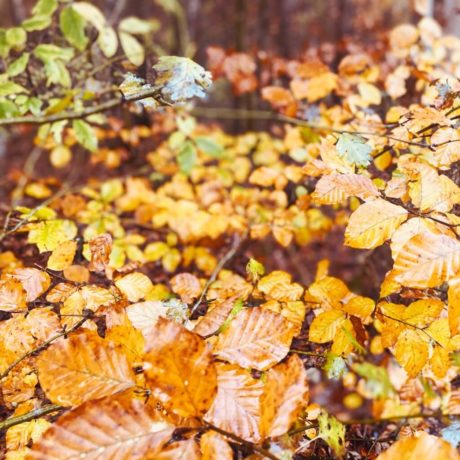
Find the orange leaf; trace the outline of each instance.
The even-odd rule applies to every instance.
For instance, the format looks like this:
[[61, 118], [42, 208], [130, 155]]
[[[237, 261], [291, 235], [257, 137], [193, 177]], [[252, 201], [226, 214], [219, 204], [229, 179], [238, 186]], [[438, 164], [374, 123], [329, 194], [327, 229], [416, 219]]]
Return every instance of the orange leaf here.
[[301, 360], [297, 355], [293, 355], [284, 363], [279, 364], [268, 371], [267, 378], [261, 403], [262, 411], [261, 431], [264, 437], [274, 437], [284, 435], [296, 419], [303, 408], [306, 407], [308, 400], [308, 384], [305, 369]]
[[190, 303], [201, 294], [201, 285], [199, 279], [195, 276], [191, 274], [187, 273], [182, 273], [173, 277], [170, 281], [171, 287], [174, 293], [178, 294], [183, 302]]
[[261, 380], [257, 380], [251, 377], [250, 373], [235, 365], [221, 364], [217, 364], [218, 380], [218, 388], [217, 395], [211, 407], [205, 417], [206, 421], [213, 424], [226, 431], [231, 432], [239, 436], [248, 441], [257, 442], [261, 439], [260, 427], [261, 411], [261, 398], [263, 391], [263, 384]]
[[33, 301], [41, 295], [49, 288], [50, 284], [50, 279], [49, 275], [45, 272], [41, 270], [34, 268], [18, 268], [12, 273], [7, 276], [14, 278], [19, 281], [22, 285], [27, 294], [27, 302]]
[[57, 460], [79, 458], [130, 460], [141, 460], [147, 458], [157, 458], [164, 445], [171, 439], [174, 427], [159, 419], [142, 400], [131, 399], [128, 395], [124, 394], [117, 397], [109, 396], [95, 402], [89, 401], [62, 416], [47, 430], [42, 438], [34, 444], [33, 449], [29, 458], [37, 460]]
[[212, 359], [212, 354], [205, 341], [200, 337], [172, 321], [160, 318], [154, 327], [146, 343], [146, 373], [147, 383], [151, 386], [154, 396], [168, 409], [181, 416], [201, 416], [210, 407], [216, 391], [216, 372]]
[[438, 437], [421, 432], [416, 436], [400, 439], [387, 450], [378, 456], [376, 460], [418, 460], [422, 459], [437, 460], [458, 460], [460, 457], [456, 449], [447, 441]]
[[121, 351], [120, 347], [102, 339], [95, 333], [91, 331], [85, 331], [60, 340], [54, 343], [38, 357], [37, 363], [40, 383], [48, 398], [55, 403], [67, 406], [77, 405], [89, 400], [117, 393], [133, 386], [135, 377], [126, 357]]
[[283, 316], [262, 308], [246, 308], [238, 314], [230, 324], [229, 328], [219, 335], [218, 341], [215, 347], [215, 354], [220, 358], [239, 365], [245, 368], [254, 368], [260, 370], [266, 370], [284, 358], [287, 354], [291, 343], [296, 331], [296, 326], [287, 320]]
[[23, 288], [22, 284], [18, 281], [12, 278], [4, 280], [0, 280], [0, 311], [7, 311], [23, 310], [27, 308], [26, 301], [26, 293]]
[[202, 455], [202, 460], [234, 460], [233, 451], [232, 449], [224, 437], [221, 435], [212, 431], [210, 431], [202, 435], [200, 440], [200, 444]]

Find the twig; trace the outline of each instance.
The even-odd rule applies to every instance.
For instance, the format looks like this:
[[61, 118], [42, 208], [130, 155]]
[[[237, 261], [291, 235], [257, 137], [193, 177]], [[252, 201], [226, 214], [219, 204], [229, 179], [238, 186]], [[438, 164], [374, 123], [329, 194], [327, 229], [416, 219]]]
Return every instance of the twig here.
[[152, 97], [157, 99], [161, 99], [161, 88], [148, 88], [150, 89], [134, 94], [112, 99], [92, 107], [89, 107], [83, 110], [74, 112], [66, 112], [66, 111], [51, 115], [37, 116], [25, 116], [0, 119], [0, 126], [19, 124], [38, 124], [53, 123], [58, 121], [80, 119], [99, 113], [104, 112], [127, 103], [141, 100], [147, 98]]
[[202, 291], [200, 296], [193, 306], [191, 310], [191, 315], [193, 314], [202, 302], [207, 293], [208, 290], [212, 283], [216, 280], [218, 275], [228, 261], [234, 256], [237, 251], [243, 240], [239, 236], [235, 236], [231, 247], [225, 255], [219, 261], [217, 265], [213, 271], [210, 277], [207, 281]]
[[8, 376], [11, 371], [19, 364], [25, 359], [34, 354], [44, 349], [53, 342], [62, 337], [76, 330], [84, 324], [90, 317], [85, 317], [69, 329], [63, 331], [47, 340], [37, 347], [31, 350], [23, 355], [17, 359], [11, 364], [8, 367], [0, 376], [0, 380], [1, 380]]
[[272, 460], [280, 460], [280, 459], [265, 449], [234, 434], [221, 429], [216, 426], [206, 422], [206, 426], [210, 429], [234, 441], [246, 446], [253, 451], [258, 453]]
[[0, 432], [4, 431], [16, 425], [36, 419], [44, 415], [57, 411], [64, 409], [64, 407], [54, 404], [50, 404], [21, 415], [9, 418], [1, 422], [0, 423]]

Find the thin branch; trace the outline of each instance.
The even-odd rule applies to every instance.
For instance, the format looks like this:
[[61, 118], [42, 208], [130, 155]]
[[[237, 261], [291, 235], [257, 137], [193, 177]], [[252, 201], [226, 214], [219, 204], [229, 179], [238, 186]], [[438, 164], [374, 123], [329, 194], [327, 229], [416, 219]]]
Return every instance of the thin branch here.
[[225, 255], [219, 261], [217, 265], [213, 271], [210, 277], [207, 281], [202, 291], [200, 296], [193, 306], [191, 310], [191, 315], [193, 314], [202, 302], [207, 293], [208, 290], [212, 283], [214, 283], [218, 275], [225, 265], [236, 253], [243, 240], [239, 236], [235, 236], [231, 247]]
[[432, 150], [432, 146], [428, 144], [420, 142], [410, 141], [398, 138], [388, 134], [375, 132], [332, 128], [334, 127], [320, 125], [296, 118], [287, 116], [269, 111], [261, 110], [231, 109], [233, 108], [209, 108], [197, 107], [191, 110], [192, 115], [208, 118], [235, 119], [245, 118], [250, 119], [274, 121], [290, 123], [295, 125], [309, 128], [318, 131], [325, 131], [338, 134], [352, 134], [373, 137], [378, 137], [392, 140], [403, 143], [407, 145], [422, 147]]
[[68, 330], [64, 330], [58, 334], [57, 334], [44, 342], [42, 344], [26, 353], [17, 359], [11, 364], [8, 367], [0, 376], [0, 380], [1, 380], [8, 376], [11, 371], [25, 359], [38, 352], [45, 348], [53, 342], [62, 337], [76, 330], [84, 324], [89, 318], [88, 316], [78, 322]]
[[54, 404], [49, 404], [24, 414], [9, 418], [1, 422], [0, 423], [0, 433], [12, 427], [13, 426], [39, 418], [44, 415], [65, 409], [64, 407]]
[[19, 124], [40, 124], [53, 123], [58, 121], [80, 119], [112, 109], [127, 103], [138, 101], [151, 97], [157, 99], [161, 99], [161, 88], [148, 88], [150, 89], [131, 95], [123, 96], [118, 98], [114, 98], [100, 104], [85, 109], [80, 111], [70, 112], [66, 112], [66, 111], [51, 115], [35, 116], [25, 116], [2, 119], [0, 119], [0, 126]]

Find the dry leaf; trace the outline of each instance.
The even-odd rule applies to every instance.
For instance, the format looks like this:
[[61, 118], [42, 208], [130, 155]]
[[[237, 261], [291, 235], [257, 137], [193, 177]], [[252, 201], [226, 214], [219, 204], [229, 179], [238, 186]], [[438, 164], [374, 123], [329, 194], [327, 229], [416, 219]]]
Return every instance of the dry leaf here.
[[296, 331], [296, 327], [281, 315], [261, 308], [246, 308], [240, 312], [230, 324], [229, 328], [219, 335], [214, 351], [217, 356], [232, 363], [236, 363], [245, 368], [254, 368], [260, 370], [266, 370], [284, 358], [287, 354], [292, 340]]
[[89, 270], [99, 272], [103, 272], [107, 266], [109, 262], [112, 249], [112, 237], [109, 233], [105, 233], [92, 238], [89, 242], [89, 247], [91, 255], [91, 259], [89, 267]]
[[95, 332], [86, 331], [61, 339], [52, 344], [49, 348], [40, 354], [37, 363], [40, 383], [48, 398], [55, 403], [67, 406], [78, 405], [86, 401], [121, 392], [135, 384], [135, 377], [126, 356], [122, 352], [121, 348], [108, 341], [101, 339]]

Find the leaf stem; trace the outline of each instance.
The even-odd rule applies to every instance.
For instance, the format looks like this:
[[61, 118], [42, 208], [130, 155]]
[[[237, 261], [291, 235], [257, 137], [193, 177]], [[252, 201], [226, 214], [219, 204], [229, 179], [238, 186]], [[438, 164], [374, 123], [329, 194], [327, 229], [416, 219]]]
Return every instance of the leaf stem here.
[[0, 432], [4, 431], [16, 425], [33, 420], [39, 418], [44, 415], [48, 414], [52, 412], [59, 411], [65, 409], [64, 407], [54, 404], [49, 404], [37, 409], [35, 409], [27, 413], [17, 416], [8, 418], [0, 423]]

